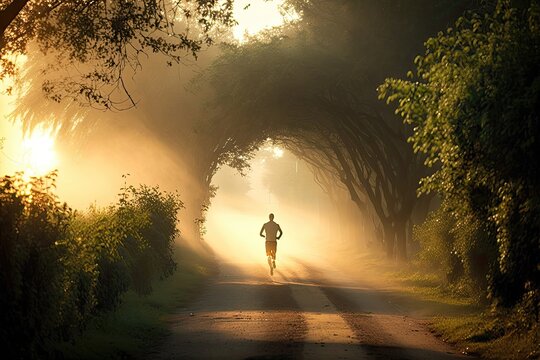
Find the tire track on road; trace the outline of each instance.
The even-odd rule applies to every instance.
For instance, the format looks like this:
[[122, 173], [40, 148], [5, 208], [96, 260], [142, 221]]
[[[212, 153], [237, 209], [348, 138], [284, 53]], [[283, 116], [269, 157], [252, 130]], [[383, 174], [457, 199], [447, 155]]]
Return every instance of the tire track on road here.
[[305, 320], [306, 328], [302, 355], [304, 359], [340, 359], [344, 360], [353, 359], [366, 359], [366, 353], [360, 348], [354, 332], [343, 318], [334, 305], [323, 292], [318, 284], [306, 282], [294, 282], [282, 272], [278, 273], [285, 281], [284, 283], [291, 289], [292, 295], [302, 311], [302, 314]]
[[[385, 359], [394, 360], [417, 359], [450, 360], [471, 358], [463, 355], [450, 346], [434, 336], [429, 330], [424, 322], [408, 316], [406, 310], [386, 295], [384, 291], [368, 286], [362, 286], [362, 280], [347, 278], [346, 274], [336, 273], [332, 274], [340, 280], [339, 284], [329, 281], [325, 276], [325, 272], [312, 265], [297, 261], [304, 269], [302, 278], [312, 280], [324, 297], [329, 301], [354, 335], [354, 339], [362, 350], [358, 353], [361, 359]], [[302, 306], [297, 297], [297, 302]], [[328, 276], [332, 276], [331, 271]]]
[[268, 359], [297, 359], [302, 358], [304, 339], [307, 330], [305, 320], [298, 305], [292, 295], [290, 288], [283, 284], [272, 282], [259, 267], [246, 265], [238, 267], [223, 262], [220, 266], [220, 273], [214, 282], [208, 285], [196, 302], [187, 308], [180, 309], [168, 318], [172, 332], [159, 352], [155, 354], [155, 359], [167, 360], [180, 359]]
[[340, 314], [353, 330], [358, 340], [370, 358], [384, 360], [426, 359], [435, 360], [452, 360], [469, 358], [460, 354], [447, 344], [438, 339], [419, 321], [405, 315], [385, 314], [380, 314], [363, 311], [358, 304], [348, 298], [339, 288], [323, 287], [322, 290], [338, 310]]

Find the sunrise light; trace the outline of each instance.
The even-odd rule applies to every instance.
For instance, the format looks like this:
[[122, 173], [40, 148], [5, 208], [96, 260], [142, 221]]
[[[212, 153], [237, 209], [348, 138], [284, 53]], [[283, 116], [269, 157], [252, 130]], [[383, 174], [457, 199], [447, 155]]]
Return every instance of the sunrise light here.
[[55, 135], [52, 131], [41, 128], [36, 128], [28, 135], [23, 138], [21, 145], [21, 160], [22, 170], [32, 176], [41, 176], [55, 169], [58, 164], [58, 158], [54, 146]]
[[247, 39], [247, 37], [252, 36], [266, 29], [283, 25], [286, 22], [298, 19], [298, 15], [294, 13], [286, 13], [283, 8], [283, 0], [264, 1], [238, 0], [234, 4], [234, 15], [238, 23], [233, 29], [233, 35], [240, 43], [244, 43]]
[[274, 159], [275, 158], [279, 158], [283, 157], [284, 153], [284, 150], [282, 148], [275, 146], [272, 150]]

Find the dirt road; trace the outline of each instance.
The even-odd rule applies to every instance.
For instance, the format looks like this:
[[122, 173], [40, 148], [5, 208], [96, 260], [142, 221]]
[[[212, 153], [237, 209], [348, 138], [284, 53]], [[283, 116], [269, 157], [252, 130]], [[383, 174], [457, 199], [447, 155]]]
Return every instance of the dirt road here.
[[338, 272], [289, 259], [283, 264], [278, 263], [278, 269], [271, 278], [265, 265], [220, 263], [220, 274], [205, 290], [195, 303], [188, 308], [180, 309], [168, 319], [173, 332], [164, 345], [155, 355], [155, 359], [459, 359], [465, 357], [431, 334], [423, 321], [412, 316], [409, 310], [399, 305], [389, 293], [359, 279], [348, 278]]

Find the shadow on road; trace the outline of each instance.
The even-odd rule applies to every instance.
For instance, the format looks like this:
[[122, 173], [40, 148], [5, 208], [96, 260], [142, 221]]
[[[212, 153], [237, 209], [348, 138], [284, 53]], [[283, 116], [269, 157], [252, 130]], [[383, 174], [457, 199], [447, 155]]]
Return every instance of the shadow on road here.
[[282, 266], [272, 279], [264, 265], [221, 263], [219, 275], [190, 307], [179, 310], [168, 318], [172, 333], [160, 352], [154, 355], [158, 359], [320, 359], [455, 359], [461, 356], [432, 335], [422, 324], [408, 317], [401, 308], [390, 300], [397, 296], [393, 292], [348, 284], [336, 284], [324, 277], [325, 272], [312, 265], [296, 261]]

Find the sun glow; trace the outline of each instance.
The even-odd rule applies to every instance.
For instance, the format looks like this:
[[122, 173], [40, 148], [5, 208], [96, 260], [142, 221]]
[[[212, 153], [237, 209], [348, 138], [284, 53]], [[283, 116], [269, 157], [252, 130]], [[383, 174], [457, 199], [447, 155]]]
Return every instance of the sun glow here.
[[268, 138], [261, 148], [262, 152], [261, 155], [261, 159], [264, 163], [266, 160], [265, 156], [270, 156], [276, 159], [282, 158], [284, 156], [285, 150], [281, 147], [273, 143], [272, 139]]
[[54, 146], [55, 134], [51, 131], [40, 128], [35, 128], [29, 135], [24, 137], [21, 144], [21, 162], [23, 169], [28, 175], [35, 176], [41, 176], [55, 169], [58, 164], [58, 158]]
[[[8, 119], [15, 108], [13, 103], [14, 95], [7, 95], [6, 90], [14, 84], [9, 80], [4, 80], [0, 85], [0, 175], [12, 174], [16, 172], [24, 172], [25, 178], [33, 176], [42, 176], [56, 169], [59, 163], [56, 149], [55, 148], [55, 141], [58, 131], [42, 126], [37, 126], [32, 131], [25, 132], [23, 124], [19, 121], [9, 121]], [[26, 59], [25, 55], [14, 59], [21, 68], [25, 63]]]
[[275, 158], [279, 158], [283, 157], [284, 153], [284, 150], [276, 146], [274, 146], [272, 150], [274, 159]]
[[286, 13], [283, 7], [283, 0], [260, 1], [246, 0], [236, 0], [234, 3], [234, 15], [238, 23], [233, 29], [233, 36], [241, 43], [245, 42], [249, 36], [252, 36], [266, 29], [280, 26], [289, 21], [292, 21], [298, 18], [297, 14]]

